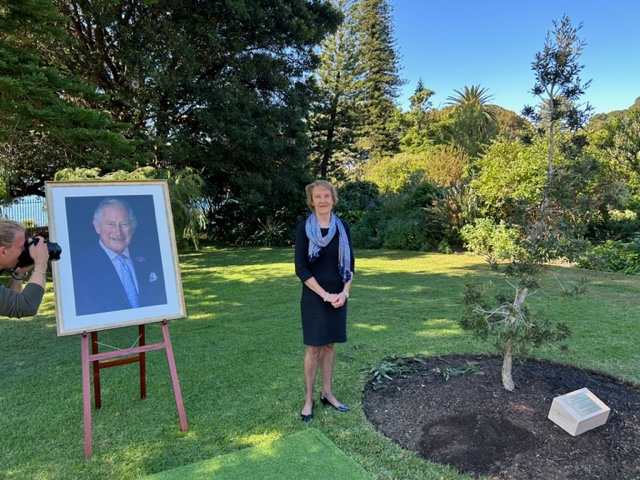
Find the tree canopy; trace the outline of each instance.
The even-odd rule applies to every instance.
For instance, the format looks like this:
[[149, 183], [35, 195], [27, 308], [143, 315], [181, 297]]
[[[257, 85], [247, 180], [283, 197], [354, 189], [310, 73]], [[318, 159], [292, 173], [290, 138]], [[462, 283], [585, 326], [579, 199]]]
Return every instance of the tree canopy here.
[[3, 194], [13, 196], [41, 194], [44, 181], [50, 180], [58, 169], [80, 165], [93, 166], [115, 166], [135, 160], [133, 144], [125, 139], [121, 132], [124, 125], [115, 123], [101, 107], [105, 97], [83, 82], [81, 78], [69, 74], [59, 65], [47, 65], [42, 62], [42, 53], [49, 44], [62, 37], [64, 32], [58, 28], [62, 19], [49, 1], [44, 0], [0, 2], [0, 139], [2, 143], [0, 147], [0, 181]]
[[[412, 191], [437, 190], [441, 205], [458, 213], [434, 212], [433, 205], [411, 205], [413, 217], [441, 215], [443, 223], [454, 218], [456, 226], [480, 216], [491, 216], [495, 222], [520, 220], [539, 224], [559, 218], [562, 207], [567, 214], [553, 231], [571, 224], [583, 227], [595, 210], [604, 218], [614, 196], [622, 199], [623, 184], [634, 198], [640, 181], [638, 108], [596, 116], [585, 131], [580, 128], [590, 116], [590, 106], [579, 101], [589, 83], [580, 78], [582, 67], [578, 60], [584, 45], [567, 16], [557, 21], [531, 65], [535, 80], [532, 92], [538, 104], [524, 109], [527, 118], [493, 104], [489, 89], [476, 84], [453, 90], [446, 105], [434, 109], [428, 78], [419, 81], [404, 112], [396, 103], [402, 80], [399, 75], [400, 56], [393, 35], [392, 2], [385, 0], [233, 0], [214, 2], [166, 0], [115, 2], [108, 0], [0, 0], [0, 196], [9, 197], [42, 192], [42, 184], [57, 172], [89, 171], [100, 177], [156, 171], [178, 178], [200, 178], [198, 208], [206, 215], [208, 232], [217, 240], [245, 243], [291, 237], [289, 229], [305, 211], [303, 185], [316, 177], [328, 178], [339, 185], [360, 180], [374, 181], [386, 199]], [[413, 242], [421, 248], [437, 243], [431, 233], [428, 241]], [[578, 199], [589, 214], [575, 216]], [[617, 192], [606, 199], [599, 188]], [[576, 195], [571, 199], [561, 192], [561, 186]], [[459, 241], [454, 235], [443, 242]], [[398, 224], [405, 220], [389, 215]]]

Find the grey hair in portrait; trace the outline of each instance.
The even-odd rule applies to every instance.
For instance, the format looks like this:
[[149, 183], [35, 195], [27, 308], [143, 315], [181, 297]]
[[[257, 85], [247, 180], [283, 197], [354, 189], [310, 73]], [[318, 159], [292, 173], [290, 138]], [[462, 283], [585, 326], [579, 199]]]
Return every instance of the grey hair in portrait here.
[[137, 222], [134, 212], [131, 207], [126, 201], [114, 198], [104, 198], [98, 205], [94, 213], [94, 218], [97, 222], [101, 221], [102, 212], [104, 208], [109, 207], [116, 207], [120, 208], [128, 213], [129, 219], [132, 224], [136, 226]]
[[0, 246], [11, 247], [13, 243], [16, 236], [19, 232], [26, 233], [26, 228], [21, 224], [12, 220], [0, 219]]
[[329, 182], [325, 180], [316, 180], [310, 184], [305, 187], [307, 198], [307, 205], [312, 212], [314, 210], [313, 205], [313, 199], [312, 197], [313, 189], [317, 187], [324, 188], [330, 191], [332, 196], [334, 206], [338, 201], [338, 197], [337, 192], [334, 186]]

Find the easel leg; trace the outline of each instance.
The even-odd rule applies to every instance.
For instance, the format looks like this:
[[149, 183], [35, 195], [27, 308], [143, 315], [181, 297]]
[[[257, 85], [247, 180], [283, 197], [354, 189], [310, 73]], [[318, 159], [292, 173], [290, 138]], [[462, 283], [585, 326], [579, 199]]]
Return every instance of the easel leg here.
[[[140, 398], [145, 400], [146, 396], [146, 363], [145, 352], [141, 352], [139, 355], [139, 363], [140, 385]], [[138, 346], [145, 346], [145, 325], [140, 323], [139, 328], [139, 337]]]
[[81, 339], [82, 375], [83, 407], [84, 441], [84, 454], [86, 458], [92, 455], [92, 444], [91, 421], [90, 382], [90, 376], [89, 367], [90, 363], [89, 358], [89, 338], [86, 332], [83, 332]]
[[[100, 362], [96, 360], [92, 362], [92, 364], [94, 395], [94, 406], [96, 410], [101, 408], [101, 399], [100, 372]], [[99, 353], [97, 332], [93, 331], [95, 332], [91, 332], [91, 352], [94, 356]]]
[[180, 423], [181, 431], [187, 431], [187, 423], [177, 373], [170, 339], [168, 329], [167, 321], [163, 320], [161, 323], [162, 327], [162, 331], [170, 374]]

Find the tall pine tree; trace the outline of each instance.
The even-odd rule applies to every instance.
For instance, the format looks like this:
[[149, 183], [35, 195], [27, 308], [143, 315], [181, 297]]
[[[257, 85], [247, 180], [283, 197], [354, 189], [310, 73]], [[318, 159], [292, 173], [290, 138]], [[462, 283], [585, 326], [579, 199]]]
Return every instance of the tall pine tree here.
[[358, 85], [358, 107], [360, 119], [359, 138], [359, 163], [398, 152], [399, 137], [391, 125], [396, 108], [395, 100], [399, 95], [398, 89], [404, 83], [399, 76], [399, 58], [395, 48], [395, 40], [393, 35], [392, 11], [388, 0], [359, 0], [356, 16], [359, 66], [357, 71]]
[[311, 161], [314, 175], [337, 180], [346, 177], [350, 160], [354, 155], [357, 119], [355, 108], [356, 91], [355, 74], [357, 63], [357, 47], [354, 20], [354, 0], [333, 0], [334, 6], [345, 16], [336, 33], [330, 36], [321, 44], [319, 68], [315, 72], [319, 90], [319, 94], [309, 118], [309, 128], [312, 141]]

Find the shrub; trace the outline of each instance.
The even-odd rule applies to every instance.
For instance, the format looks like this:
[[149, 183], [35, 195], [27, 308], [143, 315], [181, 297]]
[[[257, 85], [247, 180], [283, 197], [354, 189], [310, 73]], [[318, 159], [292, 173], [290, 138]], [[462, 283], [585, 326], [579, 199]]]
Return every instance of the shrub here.
[[383, 247], [390, 249], [411, 250], [428, 251], [432, 246], [432, 240], [427, 229], [423, 213], [418, 210], [413, 212], [404, 212], [384, 222], [382, 234], [383, 243]]
[[379, 190], [375, 183], [367, 181], [356, 181], [349, 182], [338, 188], [338, 196], [339, 200], [335, 208], [335, 213], [342, 218], [351, 224], [353, 224], [362, 218], [366, 211], [378, 205], [379, 201]]
[[413, 185], [407, 185], [403, 188], [402, 193], [405, 193], [405, 197], [404, 206], [410, 208], [423, 208], [432, 205], [437, 200], [442, 198], [443, 194], [443, 189], [434, 184], [427, 182], [423, 182]]
[[450, 245], [462, 245], [461, 228], [471, 221], [471, 217], [475, 208], [473, 205], [474, 201], [473, 197], [463, 185], [453, 184], [439, 190], [438, 194], [433, 197], [430, 204], [424, 207], [424, 210], [431, 229], [439, 232], [439, 237], [446, 241]]
[[[352, 219], [351, 227], [354, 246], [361, 248], [381, 248], [425, 251], [437, 248], [443, 252], [451, 252], [450, 244], [452, 240], [446, 234], [452, 230], [448, 228], [451, 216], [447, 209], [446, 214], [440, 214], [440, 210], [429, 208], [438, 203], [442, 195], [442, 188], [427, 182], [423, 182], [405, 186], [402, 192], [389, 194], [370, 200], [369, 204], [355, 203], [363, 209], [357, 217], [352, 209], [346, 214], [339, 213], [343, 218]], [[338, 206], [344, 210], [341, 197]], [[366, 187], [367, 182], [354, 182]], [[354, 205], [353, 199], [346, 205]]]
[[292, 233], [288, 227], [283, 223], [277, 221], [270, 217], [264, 223], [259, 219], [257, 219], [259, 226], [258, 230], [245, 241], [244, 243], [248, 245], [253, 245], [266, 247], [281, 246], [289, 244]]
[[27, 218], [29, 219], [24, 219], [20, 222], [25, 228], [30, 229], [34, 228], [38, 226], [36, 220], [35, 220], [31, 218]]
[[630, 241], [640, 229], [640, 220], [635, 212], [628, 210], [621, 211], [619, 210], [612, 210], [596, 216], [590, 223], [588, 228], [587, 237], [597, 242], [600, 241], [613, 240]]
[[352, 241], [355, 248], [374, 249], [382, 248], [382, 240], [379, 236], [380, 215], [378, 209], [374, 209], [365, 212], [361, 219], [360, 219], [351, 225], [351, 231]]
[[441, 240], [439, 244], [438, 245], [437, 250], [439, 253], [446, 254], [452, 254], [453, 252], [452, 248], [446, 240]]
[[593, 246], [588, 249], [584, 256], [578, 260], [577, 265], [581, 268], [603, 271], [615, 272], [636, 275], [640, 274], [640, 242], [638, 239], [632, 242], [626, 243], [614, 240], [609, 240], [600, 245]]
[[516, 231], [506, 226], [503, 222], [496, 224], [492, 218], [481, 218], [475, 220], [473, 224], [468, 224], [462, 227], [461, 231], [461, 235], [464, 241], [465, 248], [473, 252], [484, 255], [489, 255], [499, 259], [508, 259], [513, 253], [515, 246]]

